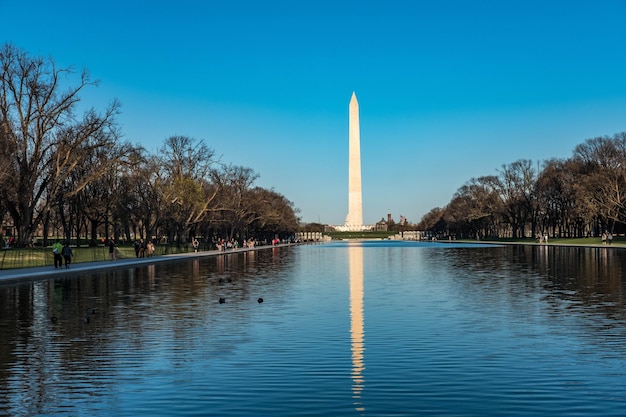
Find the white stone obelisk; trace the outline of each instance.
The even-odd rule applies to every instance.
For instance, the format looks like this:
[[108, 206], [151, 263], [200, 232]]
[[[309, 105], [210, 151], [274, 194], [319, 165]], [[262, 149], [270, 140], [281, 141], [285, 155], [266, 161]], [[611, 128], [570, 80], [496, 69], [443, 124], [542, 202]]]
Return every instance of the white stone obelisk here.
[[362, 202], [361, 169], [360, 142], [359, 107], [356, 95], [353, 91], [349, 106], [349, 185], [348, 212], [345, 226], [350, 230], [361, 230], [363, 227]]

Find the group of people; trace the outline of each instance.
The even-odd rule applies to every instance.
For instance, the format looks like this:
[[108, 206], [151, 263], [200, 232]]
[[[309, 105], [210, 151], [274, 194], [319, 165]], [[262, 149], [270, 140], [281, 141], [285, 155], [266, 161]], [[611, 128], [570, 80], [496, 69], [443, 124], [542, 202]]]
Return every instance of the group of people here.
[[228, 249], [235, 249], [239, 247], [239, 242], [233, 238], [229, 239], [231, 240], [219, 239], [216, 244], [219, 251], [224, 251]]
[[[68, 241], [63, 244], [58, 239], [52, 246], [54, 258], [54, 264], [55, 268], [61, 268], [65, 263], [65, 268], [69, 268], [74, 255]], [[137, 258], [152, 257], [155, 251], [155, 244], [151, 241], [144, 241], [144, 239], [139, 239], [134, 242], [134, 249]], [[224, 251], [228, 249], [236, 249], [240, 247], [238, 240], [233, 238], [229, 240], [221, 239], [216, 242], [218, 250]], [[111, 238], [106, 243], [108, 250], [110, 260], [117, 260], [115, 239]], [[256, 243], [251, 239], [249, 240], [243, 239], [243, 248], [254, 248]], [[199, 241], [194, 237], [192, 244], [194, 252], [198, 252], [199, 246]], [[276, 244], [281, 243], [277, 238], [271, 243]]]
[[[220, 239], [216, 242], [217, 250], [223, 251], [232, 249], [236, 249], [240, 247], [239, 241], [233, 238], [229, 239], [231, 240]], [[256, 244], [254, 240], [250, 239], [251, 240], [244, 239], [241, 247], [246, 248], [254, 248]]]
[[63, 244], [58, 240], [53, 244], [52, 249], [55, 269], [63, 267], [63, 261], [65, 264], [65, 268], [69, 269], [73, 255], [73, 252], [68, 241]]
[[134, 241], [134, 247], [135, 253], [137, 258], [152, 257], [154, 253], [155, 249], [154, 243], [151, 241], [146, 242], [142, 239]]
[[612, 232], [606, 231], [602, 233], [601, 237], [602, 245], [611, 245], [613, 238]]
[[539, 234], [537, 236], [537, 240], [539, 244], [545, 243], [546, 245], [548, 242], [548, 236], [547, 234], [543, 235]]

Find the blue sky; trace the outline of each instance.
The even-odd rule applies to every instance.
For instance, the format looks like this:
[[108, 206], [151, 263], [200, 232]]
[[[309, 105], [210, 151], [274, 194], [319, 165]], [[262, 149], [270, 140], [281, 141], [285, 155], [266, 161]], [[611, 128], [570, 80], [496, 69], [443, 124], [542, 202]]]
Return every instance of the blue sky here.
[[495, 174], [501, 166], [522, 158], [540, 162], [553, 157], [569, 157], [574, 147], [586, 139], [626, 131], [626, 1], [392, 1], [380, 2], [348, 1], [163, 1], [53, 2], [38, 0], [23, 2], [0, 0], [0, 39], [36, 55], [53, 57], [58, 65], [87, 68], [100, 85], [83, 93], [83, 105], [102, 109], [116, 97], [123, 105], [119, 120], [126, 139], [156, 152], [168, 136], [183, 135], [206, 141], [225, 162], [250, 167], [261, 176], [256, 184], [282, 193], [300, 209], [303, 221], [342, 224], [347, 213], [348, 105], [354, 90], [360, 103], [364, 222], [372, 224], [390, 212], [397, 221], [402, 214], [414, 223], [434, 207], [446, 205], [460, 186], [473, 177]]

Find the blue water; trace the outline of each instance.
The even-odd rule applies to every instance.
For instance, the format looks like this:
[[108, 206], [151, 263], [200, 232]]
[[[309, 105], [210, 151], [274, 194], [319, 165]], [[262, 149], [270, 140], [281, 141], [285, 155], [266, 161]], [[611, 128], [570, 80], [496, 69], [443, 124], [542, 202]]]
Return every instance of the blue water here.
[[626, 314], [623, 275], [626, 251], [604, 248], [597, 249], [374, 241], [287, 247], [165, 264], [29, 284], [0, 289], [0, 414], [66, 416], [360, 416], [622, 416], [626, 414]]

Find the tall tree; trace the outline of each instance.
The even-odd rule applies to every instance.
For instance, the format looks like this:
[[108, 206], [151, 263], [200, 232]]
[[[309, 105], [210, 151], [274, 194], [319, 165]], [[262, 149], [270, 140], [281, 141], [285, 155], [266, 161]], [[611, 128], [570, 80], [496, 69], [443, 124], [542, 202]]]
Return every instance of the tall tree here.
[[[0, 148], [0, 160], [9, 160], [8, 174], [12, 181], [5, 182], [0, 192], [17, 230], [19, 245], [26, 245], [49, 210], [56, 202], [63, 183], [75, 170], [80, 168], [86, 152], [109, 147], [116, 143], [118, 136], [115, 120], [119, 105], [115, 101], [100, 115], [92, 109], [86, 112], [81, 119], [75, 119], [73, 111], [80, 99], [79, 94], [85, 87], [97, 84], [91, 81], [87, 72], [83, 70], [75, 85], [63, 90], [62, 82], [73, 73], [71, 68], [58, 68], [53, 60], [31, 56], [7, 43], [0, 51], [0, 137], [3, 142]], [[74, 181], [71, 193], [77, 192], [99, 176], [102, 171], [92, 171]]]
[[494, 186], [497, 182], [496, 177], [491, 176], [487, 177], [473, 178], [470, 181], [457, 190], [452, 200], [445, 209], [446, 216], [450, 229], [455, 228], [460, 237], [475, 237], [476, 235], [485, 236], [496, 236], [498, 232], [495, 226], [496, 218], [501, 209], [497, 191]]
[[251, 228], [250, 232], [263, 239], [269, 240], [277, 235], [281, 238], [287, 238], [294, 234], [298, 229], [299, 225], [298, 210], [294, 207], [293, 203], [280, 193], [259, 187], [255, 187], [247, 192], [249, 204], [254, 207], [254, 214], [249, 215], [246, 220], [250, 223], [246, 226]]
[[[173, 136], [166, 139], [164, 146], [159, 150], [160, 181], [162, 185], [163, 199], [166, 205], [166, 214], [169, 218], [169, 235], [172, 240], [175, 236], [178, 242], [184, 242], [207, 214], [209, 206], [215, 195], [216, 189], [206, 186], [214, 177], [215, 151], [202, 141], [184, 136]], [[208, 194], [209, 189], [213, 194]]]
[[219, 186], [219, 192], [216, 200], [217, 210], [221, 215], [222, 220], [228, 225], [228, 238], [233, 238], [237, 234], [241, 235], [246, 227], [256, 220], [256, 206], [257, 201], [250, 197], [250, 191], [252, 186], [258, 175], [250, 168], [239, 166], [229, 165], [223, 167], [215, 177], [215, 181]]
[[626, 218], [626, 131], [610, 137], [606, 136], [589, 139], [575, 147], [574, 157], [581, 165], [581, 181], [586, 191], [585, 195], [588, 199], [589, 203], [597, 209], [605, 227], [612, 228], [615, 222], [624, 222]]
[[586, 190], [581, 187], [582, 178], [581, 165], [576, 159], [552, 159], [545, 162], [537, 180], [537, 190], [542, 231], [546, 229], [554, 236], [582, 237], [588, 233], [587, 227], [592, 223], [595, 213], [587, 203]]
[[495, 186], [499, 193], [503, 207], [502, 214], [508, 224], [510, 224], [513, 238], [517, 238], [518, 236], [525, 237], [525, 229], [526, 223], [530, 220], [532, 223], [532, 233], [535, 234], [536, 228], [537, 196], [535, 191], [536, 171], [533, 169], [531, 161], [522, 159], [507, 165], [503, 165], [499, 173], [498, 181]]
[[431, 231], [436, 234], [440, 234], [445, 232], [447, 228], [447, 223], [445, 219], [445, 208], [435, 207], [423, 216], [417, 226], [419, 230]]

